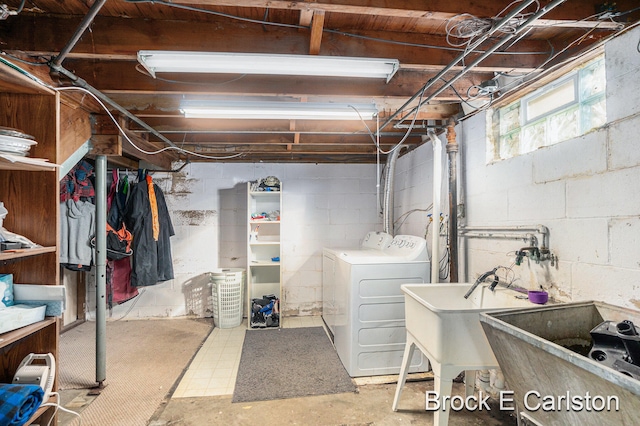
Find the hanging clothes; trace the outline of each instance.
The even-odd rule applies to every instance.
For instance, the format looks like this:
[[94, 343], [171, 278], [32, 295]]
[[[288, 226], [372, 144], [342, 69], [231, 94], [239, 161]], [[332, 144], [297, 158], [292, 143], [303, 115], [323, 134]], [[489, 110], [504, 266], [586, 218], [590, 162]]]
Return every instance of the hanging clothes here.
[[118, 260], [108, 260], [106, 266], [107, 305], [110, 310], [115, 305], [121, 304], [130, 300], [139, 294], [137, 288], [131, 285], [131, 258], [126, 258]]
[[[150, 176], [140, 180], [137, 184], [129, 186], [130, 192], [126, 207], [124, 220], [127, 227], [133, 234], [133, 247], [131, 283], [134, 287], [148, 286], [174, 278], [170, 241], [170, 237], [175, 234], [164, 196], [160, 187], [153, 182]], [[157, 241], [154, 237], [154, 216], [157, 216]]]
[[72, 270], [83, 271], [89, 271], [93, 262], [94, 252], [90, 242], [95, 232], [95, 214], [96, 210], [94, 205], [87, 201], [69, 199], [60, 204], [60, 212], [61, 220], [60, 263], [65, 267]]
[[84, 160], [82, 160], [67, 173], [60, 181], [60, 201], [64, 202], [70, 199], [87, 201], [92, 201], [95, 196], [95, 190], [90, 178], [92, 177], [94, 168], [91, 164]]
[[[106, 271], [107, 303], [108, 308], [111, 309], [114, 304], [120, 304], [129, 300], [138, 295], [138, 290], [131, 285], [131, 257], [126, 257], [119, 260], [107, 260]], [[128, 189], [128, 181], [126, 177], [124, 178], [126, 185], [122, 185], [118, 172], [115, 168], [112, 172], [112, 180], [107, 197], [107, 221], [110, 226], [118, 230], [124, 226], [124, 219], [126, 196]], [[124, 195], [120, 193], [124, 191]]]
[[69, 171], [60, 181], [60, 264], [69, 269], [77, 271], [89, 271], [94, 260], [94, 252], [90, 243], [95, 231], [95, 205], [93, 204], [95, 193], [92, 181], [94, 166], [83, 159]]

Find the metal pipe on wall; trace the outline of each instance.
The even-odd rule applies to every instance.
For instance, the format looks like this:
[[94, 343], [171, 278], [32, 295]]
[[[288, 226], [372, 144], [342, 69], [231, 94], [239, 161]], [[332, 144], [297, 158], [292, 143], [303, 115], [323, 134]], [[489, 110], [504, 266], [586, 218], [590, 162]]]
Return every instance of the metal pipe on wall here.
[[[541, 248], [549, 249], [549, 230], [546, 226], [538, 224], [534, 226], [526, 225], [504, 226], [462, 226], [458, 229], [460, 233], [469, 236], [481, 236], [473, 233], [480, 234], [487, 239], [486, 235], [494, 235], [493, 232], [498, 232], [519, 233], [527, 238], [533, 233], [531, 232], [540, 234], [543, 238]], [[522, 237], [517, 235], [511, 235], [516, 239], [522, 239]]]
[[105, 155], [98, 155], [95, 160], [96, 164], [96, 237], [96, 381], [101, 388], [106, 377], [106, 222], [106, 198], [107, 160]]
[[51, 70], [71, 80], [74, 85], [82, 88], [88, 91], [105, 103], [109, 105], [128, 118], [133, 121], [170, 146], [177, 148], [175, 144], [163, 135], [101, 92], [90, 85], [84, 80], [62, 66], [63, 61], [77, 43], [84, 32], [91, 24], [101, 8], [106, 2], [106, 0], [97, 0], [91, 7], [76, 30], [73, 36], [61, 51], [59, 55], [48, 64]]
[[[518, 6], [501, 20], [494, 24], [490, 30], [475, 41], [469, 46], [456, 58], [431, 79], [393, 114], [380, 126], [379, 131], [383, 129], [393, 121], [402, 111], [406, 107], [440, 79], [455, 66], [463, 60], [484, 42], [506, 25], [516, 16], [536, 1], [534, 0], [527, 0]], [[459, 73], [457, 79], [467, 72], [473, 67], [467, 66]], [[453, 83], [453, 81], [447, 83], [439, 90], [443, 91]], [[411, 115], [409, 114], [421, 105], [418, 105], [404, 115], [405, 117]], [[419, 104], [424, 104], [434, 97], [433, 95]], [[482, 54], [483, 60], [486, 56]], [[506, 39], [502, 44], [506, 43]]]
[[530, 233], [499, 233], [488, 231], [484, 232], [476, 231], [472, 231], [464, 232], [460, 229], [460, 235], [464, 237], [471, 238], [496, 239], [502, 239], [521, 240], [531, 246], [537, 246], [538, 242], [537, 238], [534, 234]]
[[54, 71], [63, 75], [71, 80], [74, 86], [79, 87], [88, 91], [94, 95], [102, 101], [115, 109], [123, 115], [142, 127], [155, 136], [170, 146], [177, 148], [175, 144], [155, 129], [121, 106], [104, 94], [70, 71], [61, 66], [56, 66], [51, 63], [50, 68]]
[[447, 140], [446, 151], [448, 155], [449, 171], [449, 183], [448, 187], [449, 191], [449, 219], [448, 223], [449, 229], [449, 246], [450, 260], [449, 269], [450, 282], [459, 282], [458, 269], [458, 237], [457, 214], [457, 161], [458, 145], [456, 141], [455, 122], [453, 118], [450, 118], [447, 129]]
[[71, 38], [61, 51], [59, 55], [53, 60], [53, 65], [60, 66], [66, 57], [77, 43], [86, 29], [91, 25], [95, 17], [106, 2], [106, 0], [98, 0], [94, 2]]
[[449, 71], [482, 43], [488, 39], [501, 28], [506, 25], [521, 12], [535, 2], [535, 0], [528, 0], [521, 4], [494, 25], [487, 33], [482, 35], [479, 39], [467, 48], [464, 53], [454, 60], [429, 81], [381, 125], [378, 130], [379, 131], [385, 128], [400, 114], [404, 112], [404, 117], [409, 117], [414, 111], [430, 101], [445, 90], [481, 62], [490, 56], [501, 47], [514, 38], [523, 30], [538, 19], [553, 9], [568, 0], [555, 0], [543, 7], [538, 11], [530, 16], [522, 23], [500, 40], [494, 45], [487, 49], [473, 61], [467, 65], [453, 77], [447, 80], [445, 84], [422, 100], [408, 111], [403, 111], [407, 106], [416, 99]]

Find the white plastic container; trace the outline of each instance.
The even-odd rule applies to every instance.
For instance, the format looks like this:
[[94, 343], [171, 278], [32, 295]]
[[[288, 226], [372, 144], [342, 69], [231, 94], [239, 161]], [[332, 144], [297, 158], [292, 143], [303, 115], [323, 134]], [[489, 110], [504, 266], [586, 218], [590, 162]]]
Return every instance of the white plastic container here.
[[210, 281], [212, 288], [212, 298], [214, 325], [222, 329], [231, 328], [238, 326], [242, 323], [243, 313], [243, 291], [245, 279], [245, 270], [241, 268], [223, 268], [210, 273]]
[[32, 324], [44, 320], [46, 307], [45, 305], [39, 306], [30, 306], [18, 304], [0, 310], [0, 333], [4, 333]]

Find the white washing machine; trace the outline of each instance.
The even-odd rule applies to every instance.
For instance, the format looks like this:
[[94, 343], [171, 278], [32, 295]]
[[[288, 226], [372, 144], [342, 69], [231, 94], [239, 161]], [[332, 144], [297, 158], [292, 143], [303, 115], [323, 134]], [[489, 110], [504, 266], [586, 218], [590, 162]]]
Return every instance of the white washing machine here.
[[349, 253], [353, 255], [360, 253], [371, 255], [381, 253], [383, 249], [387, 248], [394, 238], [386, 232], [371, 231], [366, 234], [361, 244], [359, 249], [327, 248], [323, 248], [323, 273], [322, 296], [323, 303], [322, 308], [322, 317], [331, 335], [333, 334], [336, 320], [336, 304], [335, 265], [337, 257], [342, 254]]
[[[430, 270], [425, 239], [418, 237], [401, 235], [394, 238], [390, 244], [381, 251], [344, 251], [337, 254], [333, 260], [330, 256], [324, 256], [323, 277], [328, 275], [334, 289], [334, 300], [329, 317], [330, 327], [337, 352], [348, 373], [352, 377], [398, 374], [400, 370], [406, 339], [404, 299], [400, 286], [406, 283], [428, 283], [430, 278]], [[410, 372], [428, 371], [429, 367], [428, 361], [419, 351], [415, 351], [410, 367]]]

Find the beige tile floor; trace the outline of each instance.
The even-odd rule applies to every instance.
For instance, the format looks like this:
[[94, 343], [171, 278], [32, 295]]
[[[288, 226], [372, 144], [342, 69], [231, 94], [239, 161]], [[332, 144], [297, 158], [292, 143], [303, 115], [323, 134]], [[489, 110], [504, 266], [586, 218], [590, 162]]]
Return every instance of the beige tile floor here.
[[[244, 338], [247, 328], [246, 319], [240, 326], [229, 329], [215, 328], [211, 333], [192, 361], [173, 394], [172, 398], [198, 397], [233, 394]], [[322, 326], [323, 322], [320, 316], [303, 316], [299, 317], [283, 317], [283, 328], [312, 327]]]

